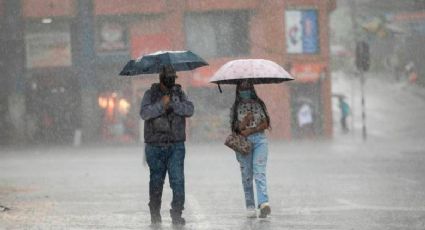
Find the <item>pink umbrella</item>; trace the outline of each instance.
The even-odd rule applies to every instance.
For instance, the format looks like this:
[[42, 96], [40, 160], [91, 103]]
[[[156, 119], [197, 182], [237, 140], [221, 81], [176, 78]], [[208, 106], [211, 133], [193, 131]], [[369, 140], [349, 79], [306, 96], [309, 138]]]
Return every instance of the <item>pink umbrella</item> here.
[[211, 83], [222, 84], [236, 84], [243, 80], [248, 80], [254, 84], [261, 84], [278, 83], [286, 81], [295, 80], [292, 76], [278, 64], [272, 61], [263, 59], [242, 59], [230, 61], [223, 65], [213, 76], [210, 80]]

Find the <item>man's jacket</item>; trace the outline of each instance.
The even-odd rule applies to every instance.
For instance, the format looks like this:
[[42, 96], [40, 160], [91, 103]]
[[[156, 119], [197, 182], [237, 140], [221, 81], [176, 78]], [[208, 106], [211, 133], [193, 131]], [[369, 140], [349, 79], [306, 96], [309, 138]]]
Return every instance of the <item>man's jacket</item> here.
[[159, 83], [154, 83], [150, 89], [146, 91], [142, 100], [140, 114], [141, 118], [145, 121], [144, 128], [144, 137], [145, 143], [161, 145], [185, 141], [186, 137], [185, 129], [186, 125], [185, 118], [193, 115], [194, 111], [194, 107], [192, 102], [188, 101], [187, 97], [182, 90], [180, 85], [173, 86], [169, 93], [170, 93], [170, 102], [166, 111], [161, 100], [166, 93], [161, 91]]

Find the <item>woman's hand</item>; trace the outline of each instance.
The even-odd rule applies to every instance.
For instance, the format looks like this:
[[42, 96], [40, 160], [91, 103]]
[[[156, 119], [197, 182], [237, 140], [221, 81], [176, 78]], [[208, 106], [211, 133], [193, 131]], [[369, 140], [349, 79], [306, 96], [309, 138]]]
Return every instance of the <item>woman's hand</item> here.
[[254, 116], [252, 112], [248, 112], [244, 118], [244, 119], [246, 122], [248, 126], [253, 120], [254, 122]]
[[253, 112], [248, 112], [245, 116], [240, 123], [239, 127], [241, 131], [242, 130], [245, 130], [248, 125], [253, 121], [254, 121], [254, 117], [252, 113]]
[[260, 132], [263, 131], [268, 128], [268, 122], [266, 121], [262, 121], [261, 123], [256, 126], [257, 127], [245, 129], [240, 131], [240, 134], [245, 137], [246, 137], [254, 133]]
[[251, 133], [251, 129], [245, 129], [241, 131], [240, 134], [245, 137], [249, 136]]

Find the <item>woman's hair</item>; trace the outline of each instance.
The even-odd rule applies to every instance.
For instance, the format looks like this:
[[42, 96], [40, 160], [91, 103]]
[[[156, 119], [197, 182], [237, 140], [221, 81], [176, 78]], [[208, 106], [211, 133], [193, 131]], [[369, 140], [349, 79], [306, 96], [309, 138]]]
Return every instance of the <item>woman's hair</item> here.
[[[232, 132], [233, 132], [237, 131], [238, 117], [238, 107], [241, 101], [241, 99], [239, 93], [241, 87], [241, 83], [238, 83], [236, 87], [235, 100], [235, 101], [231, 108], [231, 112], [230, 117], [231, 118], [230, 122]], [[253, 85], [253, 84], [250, 83], [250, 89], [253, 93], [253, 99], [257, 101], [261, 106], [265, 114], [267, 123], [269, 128], [271, 129], [270, 117], [269, 116], [265, 103], [259, 98]]]

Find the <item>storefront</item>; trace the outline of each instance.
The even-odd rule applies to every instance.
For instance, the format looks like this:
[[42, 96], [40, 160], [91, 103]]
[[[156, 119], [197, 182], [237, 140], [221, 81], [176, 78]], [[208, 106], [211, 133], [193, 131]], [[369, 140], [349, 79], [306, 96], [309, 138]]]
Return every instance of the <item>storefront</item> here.
[[[109, 14], [96, 17], [96, 42], [97, 64], [97, 75], [100, 83], [99, 90], [98, 105], [101, 111], [101, 137], [103, 141], [114, 142], [129, 143], [137, 141], [140, 138], [139, 133], [139, 122], [140, 96], [138, 92], [147, 90], [150, 85], [149, 80], [146, 81], [146, 76], [126, 77], [128, 76], [118, 76], [119, 71], [130, 59], [134, 59], [144, 54], [163, 49], [167, 49], [170, 45], [170, 38], [161, 31], [161, 25], [164, 19], [159, 15], [122, 15], [118, 16]], [[156, 81], [158, 77], [150, 76], [155, 78]]]
[[34, 142], [39, 143], [67, 143], [71, 142], [75, 131], [78, 127], [80, 92], [79, 82], [72, 69], [72, 57], [70, 20], [65, 18], [57, 19], [30, 19], [26, 21], [24, 34], [25, 44], [27, 77], [25, 81], [26, 89], [26, 126], [28, 138]]
[[285, 11], [285, 33], [286, 55], [285, 67], [289, 70], [296, 80], [290, 83], [291, 133], [292, 138], [299, 139], [310, 139], [324, 137], [330, 137], [332, 134], [331, 91], [331, 83], [329, 69], [329, 44], [328, 38], [329, 32], [328, 17], [329, 11], [335, 7], [335, 2], [331, 1], [328, 4], [323, 1], [319, 5], [317, 1], [305, 1], [301, 3], [296, 1], [288, 1]]
[[[244, 1], [230, 1], [220, 0], [208, 5], [205, 0], [193, 1], [176, 0], [165, 3], [161, 1], [122, 1], [118, 8], [115, 0], [95, 0], [94, 5], [94, 45], [89, 46], [96, 52], [95, 82], [96, 110], [96, 122], [100, 123], [98, 132], [100, 139], [109, 142], [133, 142], [142, 139], [143, 127], [139, 114], [141, 97], [153, 82], [158, 82], [158, 75], [130, 77], [117, 76], [120, 70], [128, 60], [136, 58], [144, 54], [160, 50], [176, 50], [189, 49], [205, 58], [210, 65], [192, 72], [180, 72], [178, 81], [196, 106], [196, 114], [188, 122], [188, 138], [194, 140], [220, 140], [229, 130], [229, 112], [234, 100], [234, 86], [225, 87], [223, 95], [207, 81], [219, 67], [230, 60], [248, 58], [260, 58], [269, 59], [292, 70], [296, 79], [294, 83], [262, 86], [257, 87], [258, 94], [264, 99], [271, 115], [273, 129], [269, 137], [277, 140], [315, 136], [332, 136], [332, 122], [329, 72], [327, 67], [329, 63], [328, 28], [329, 14], [335, 6], [335, 0], [274, 1], [264, 4], [254, 0]], [[64, 132], [63, 136], [70, 139], [82, 123], [74, 118], [67, 121], [68, 117], [80, 117], [82, 91], [78, 65], [75, 61], [81, 44], [75, 49], [74, 44], [77, 34], [73, 31], [77, 8], [72, 0], [51, 0], [47, 1], [25, 0], [22, 5], [27, 24], [25, 35], [27, 66], [27, 106], [33, 121], [28, 122], [29, 132], [36, 138], [55, 136], [50, 134], [38, 135], [36, 130], [54, 130], [46, 133]], [[47, 113], [49, 106], [59, 109], [55, 113], [70, 114], [62, 117], [53, 114], [41, 115], [42, 111]], [[42, 98], [42, 102], [34, 102], [35, 98]], [[302, 128], [306, 124], [312, 128]]]
[[325, 70], [324, 65], [315, 63], [309, 63], [307, 64], [295, 64], [291, 69], [291, 74], [298, 80], [290, 84], [291, 106], [291, 131], [293, 138], [300, 139], [309, 139], [318, 137], [323, 135], [323, 109], [321, 88], [325, 77]]
[[129, 37], [132, 23], [138, 19], [136, 17], [107, 15], [108, 16], [97, 16], [95, 22], [95, 46], [97, 63], [96, 74], [99, 82], [98, 89], [98, 108], [100, 111], [100, 126], [99, 135], [101, 140], [114, 143], [129, 143], [134, 142], [137, 138], [135, 131], [133, 113], [133, 106], [131, 102], [133, 96], [130, 79], [118, 76], [119, 70], [130, 58], [130, 39]]

